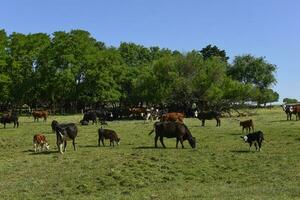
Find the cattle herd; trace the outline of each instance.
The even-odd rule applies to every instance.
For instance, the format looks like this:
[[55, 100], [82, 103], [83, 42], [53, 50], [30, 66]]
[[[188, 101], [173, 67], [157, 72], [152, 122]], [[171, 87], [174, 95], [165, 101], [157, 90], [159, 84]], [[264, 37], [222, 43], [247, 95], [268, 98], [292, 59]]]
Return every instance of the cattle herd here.
[[[163, 148], [166, 148], [163, 139], [164, 137], [169, 138], [176, 138], [176, 147], [177, 149], [179, 141], [183, 149], [184, 147], [183, 141], [187, 140], [192, 148], [196, 148], [196, 138], [192, 136], [191, 132], [184, 123], [185, 114], [180, 112], [159, 112], [158, 109], [150, 108], [152, 109], [140, 108], [130, 108], [127, 112], [123, 111], [118, 113], [111, 111], [99, 111], [89, 110], [84, 113], [83, 118], [80, 122], [81, 125], [87, 125], [90, 123], [95, 124], [99, 122], [101, 126], [98, 130], [98, 146], [102, 145], [105, 146], [104, 140], [106, 139], [110, 141], [110, 146], [120, 145], [120, 138], [114, 130], [103, 128], [102, 125], [107, 125], [107, 121], [111, 121], [115, 119], [129, 118], [133, 119], [156, 120], [149, 135], [155, 132], [154, 143], [156, 149], [158, 146], [157, 142], [159, 139]], [[56, 142], [58, 151], [62, 154], [66, 151], [67, 141], [72, 141], [73, 149], [76, 150], [76, 144], [75, 140], [78, 134], [78, 129], [76, 123], [60, 123], [54, 119], [51, 124], [51, 128], [54, 133], [56, 133]], [[247, 143], [249, 143], [249, 151], [253, 143], [257, 151], [260, 151], [264, 138], [263, 131], [254, 131], [254, 123], [252, 119], [239, 122], [243, 132], [246, 128], [247, 135], [240, 137]], [[197, 118], [202, 122], [200, 126], [205, 126], [205, 120], [215, 119], [217, 123], [216, 126], [221, 126], [221, 113], [214, 111], [200, 112], [196, 111], [193, 116]], [[40, 133], [33, 136], [34, 152], [40, 151], [49, 150], [49, 145], [46, 138], [43, 134]], [[0, 119], [0, 123], [2, 123], [6, 129], [6, 123], [13, 123], [14, 127], [19, 127], [18, 114], [11, 112], [6, 112]], [[291, 120], [293, 114], [296, 115], [296, 120], [300, 119], [300, 105], [284, 105], [283, 109], [287, 116], [287, 120]], [[34, 122], [38, 122], [40, 117], [46, 122], [48, 115], [48, 111], [33, 111], [32, 114]]]

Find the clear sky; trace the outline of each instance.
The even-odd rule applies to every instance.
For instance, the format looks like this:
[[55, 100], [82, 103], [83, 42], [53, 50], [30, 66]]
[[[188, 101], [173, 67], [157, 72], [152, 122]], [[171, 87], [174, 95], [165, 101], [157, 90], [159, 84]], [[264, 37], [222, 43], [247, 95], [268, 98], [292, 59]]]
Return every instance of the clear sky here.
[[215, 45], [226, 51], [231, 61], [235, 56], [249, 53], [255, 56], [264, 56], [268, 62], [274, 64], [278, 67], [276, 75], [278, 83], [272, 88], [280, 94], [280, 100], [287, 97], [300, 99], [300, 43], [300, 0], [0, 0], [0, 29], [5, 29], [7, 33], [17, 32], [26, 34], [41, 32], [50, 34], [56, 31], [69, 31], [73, 29], [83, 29], [90, 32], [93, 37], [109, 46], [119, 46], [120, 42], [134, 42], [148, 47], [153, 46], [186, 52], [194, 49], [199, 50], [209, 44]]

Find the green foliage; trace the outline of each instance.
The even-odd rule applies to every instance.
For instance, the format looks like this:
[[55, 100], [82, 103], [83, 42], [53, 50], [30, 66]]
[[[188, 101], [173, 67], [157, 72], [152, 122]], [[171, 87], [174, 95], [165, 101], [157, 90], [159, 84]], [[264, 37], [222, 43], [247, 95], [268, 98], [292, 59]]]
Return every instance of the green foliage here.
[[34, 107], [46, 106], [45, 107], [65, 109], [75, 111], [86, 106], [93, 106], [111, 103], [121, 105], [134, 106], [146, 104], [158, 105], [165, 104], [189, 107], [194, 103], [203, 102], [208, 105], [227, 104], [227, 108], [232, 104], [248, 101], [254, 101], [260, 104], [278, 100], [278, 94], [268, 88], [277, 82], [274, 75], [276, 70], [275, 66], [266, 62], [263, 58], [256, 58], [250, 55], [242, 56], [237, 56], [230, 67], [227, 61], [226, 52], [215, 46], [208, 45], [200, 51], [194, 50], [184, 53], [154, 46], [148, 48], [138, 44], [122, 42], [118, 48], [108, 47], [102, 42], [95, 40], [88, 31], [80, 30], [62, 31], [54, 32], [51, 37], [44, 33], [29, 34], [13, 33], [7, 36], [4, 30], [0, 30], [0, 87], [2, 91], [0, 99], [0, 104], [9, 102], [19, 106], [25, 103]]
[[284, 98], [283, 101], [283, 103], [289, 104], [296, 103], [299, 101], [297, 99], [289, 98]]
[[225, 50], [221, 50], [216, 46], [209, 45], [207, 46], [200, 51], [202, 55], [205, 60], [210, 58], [213, 57], [219, 57], [222, 61], [227, 62], [227, 60], [230, 58], [226, 56], [226, 54]]

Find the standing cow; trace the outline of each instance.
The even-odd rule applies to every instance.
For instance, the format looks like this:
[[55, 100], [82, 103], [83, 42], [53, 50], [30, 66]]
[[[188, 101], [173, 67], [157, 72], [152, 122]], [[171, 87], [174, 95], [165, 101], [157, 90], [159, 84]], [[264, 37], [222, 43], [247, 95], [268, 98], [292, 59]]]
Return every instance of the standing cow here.
[[46, 111], [34, 111], [33, 110], [32, 115], [34, 118], [34, 122], [39, 121], [39, 118], [44, 118], [44, 122], [46, 122], [48, 115], [49, 114], [48, 111], [44, 110]]
[[262, 143], [264, 139], [264, 135], [262, 131], [256, 131], [258, 132], [250, 133], [249, 134], [245, 136], [241, 136], [241, 139], [242, 137], [245, 143], [249, 143], [249, 152], [250, 150], [250, 149], [253, 143], [254, 143], [256, 150], [259, 151], [261, 150]]
[[14, 125], [14, 129], [16, 126], [19, 127], [18, 116], [15, 114], [4, 114], [0, 119], [0, 124], [1, 122], [4, 126], [5, 129], [6, 127], [6, 123], [12, 123], [13, 121]]
[[178, 148], [178, 142], [180, 141], [183, 149], [184, 147], [183, 142], [184, 140], [188, 140], [191, 147], [194, 148], [196, 147], [196, 141], [195, 137], [193, 137], [191, 133], [185, 124], [177, 122], [165, 121], [167, 122], [156, 122], [154, 125], [154, 129], [148, 134], [150, 135], [155, 130], [156, 135], [155, 136], [155, 148], [157, 148], [157, 141], [159, 137], [159, 139], [163, 147], [166, 148], [163, 141], [163, 137], [172, 138], [176, 138], [176, 148]]
[[242, 126], [242, 131], [244, 134], [244, 130], [245, 128], [247, 133], [251, 133], [250, 132], [252, 128], [252, 132], [254, 132], [254, 124], [252, 119], [250, 119], [248, 120], [242, 121], [240, 122], [240, 126]]
[[57, 125], [56, 129], [57, 143], [58, 150], [62, 155], [66, 150], [67, 142], [68, 140], [72, 140], [73, 146], [74, 147], [74, 151], [76, 151], [75, 140], [75, 139], [77, 136], [78, 131], [77, 126], [73, 123], [67, 123], [65, 124], [61, 124]]
[[221, 117], [221, 113], [216, 111], [209, 111], [207, 112], [199, 112], [197, 113], [197, 117], [201, 122], [202, 120], [202, 126], [205, 126], [205, 120], [208, 120], [215, 119], [217, 123], [216, 126], [221, 126], [221, 122], [220, 117]]

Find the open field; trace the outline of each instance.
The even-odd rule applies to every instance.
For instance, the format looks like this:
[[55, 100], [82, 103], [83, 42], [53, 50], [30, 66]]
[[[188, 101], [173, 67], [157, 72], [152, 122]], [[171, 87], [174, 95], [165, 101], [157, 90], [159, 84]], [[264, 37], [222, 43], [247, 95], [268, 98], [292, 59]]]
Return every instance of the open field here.
[[[222, 127], [215, 127], [215, 120], [206, 121], [206, 127], [200, 127], [199, 119], [185, 119], [186, 124], [197, 139], [197, 148], [193, 150], [185, 140], [185, 149], [175, 148], [175, 139], [165, 139], [166, 149], [154, 148], [154, 134], [148, 135], [153, 123], [145, 123], [141, 121], [115, 121], [109, 123], [108, 128], [115, 129], [121, 138], [121, 144], [115, 148], [109, 147], [109, 140], [106, 141], [106, 147], [97, 147], [97, 131], [99, 125], [79, 126], [79, 134], [76, 142], [78, 150], [74, 152], [69, 141], [67, 151], [63, 156], [57, 153], [55, 134], [51, 132], [50, 124], [53, 119], [63, 122], [79, 122], [81, 115], [63, 116], [50, 116], [47, 122], [33, 122], [33, 118], [25, 117], [20, 117], [20, 127], [16, 129], [12, 128], [12, 124], [8, 124], [6, 129], [0, 128], [0, 199], [300, 199], [300, 121], [286, 121], [285, 113], [279, 108], [269, 110], [256, 110], [257, 115], [251, 117], [254, 121], [256, 130], [262, 130], [265, 134], [265, 140], [261, 152], [255, 152], [254, 148], [248, 152], [248, 144], [243, 143], [241, 137], [241, 129], [237, 121], [229, 118], [222, 118]], [[32, 144], [33, 134], [43, 132], [50, 142], [51, 148], [50, 152], [34, 154]]]

